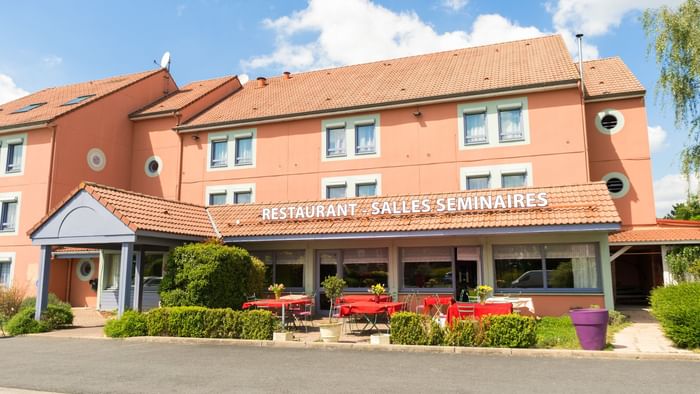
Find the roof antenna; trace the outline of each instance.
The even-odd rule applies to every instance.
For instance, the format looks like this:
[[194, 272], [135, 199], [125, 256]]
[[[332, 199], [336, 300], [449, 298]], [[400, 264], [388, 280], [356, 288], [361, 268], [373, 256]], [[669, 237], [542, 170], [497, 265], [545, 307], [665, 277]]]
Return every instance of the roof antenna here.
[[579, 67], [582, 91], [582, 94], [585, 98], [584, 70], [583, 67], [583, 56], [582, 39], [584, 35], [581, 33], [577, 33], [576, 36], [578, 42], [579, 60]]

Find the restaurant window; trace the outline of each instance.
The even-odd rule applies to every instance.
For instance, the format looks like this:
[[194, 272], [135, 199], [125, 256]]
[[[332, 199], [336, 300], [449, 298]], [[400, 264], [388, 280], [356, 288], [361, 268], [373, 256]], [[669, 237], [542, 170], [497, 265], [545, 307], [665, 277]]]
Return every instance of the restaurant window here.
[[346, 185], [328, 185], [326, 188], [326, 199], [345, 198], [346, 196], [346, 189], [347, 189]]
[[527, 174], [524, 172], [519, 172], [517, 173], [505, 173], [501, 175], [501, 182], [502, 182], [501, 186], [504, 188], [523, 187], [527, 185]]
[[303, 291], [304, 287], [304, 272], [305, 252], [302, 250], [284, 250], [280, 251], [261, 251], [251, 252], [252, 255], [258, 258], [266, 264], [265, 283], [265, 288], [274, 283], [279, 283], [284, 284], [286, 289], [290, 291]]
[[360, 248], [358, 249], [347, 249], [328, 251], [319, 251], [318, 256], [319, 266], [319, 277], [321, 282], [328, 276], [338, 275], [345, 280], [349, 291], [361, 291], [366, 292], [369, 287], [376, 284], [388, 285], [388, 248]]
[[356, 184], [355, 191], [355, 196], [358, 197], [363, 197], [376, 196], [376, 183], [366, 183], [362, 184]]
[[144, 290], [154, 292], [159, 291], [163, 276], [164, 269], [163, 271], [165, 257], [165, 253], [146, 253], [143, 258], [142, 265], [143, 286]]
[[522, 116], [522, 112], [521, 108], [512, 108], [510, 109], [499, 109], [498, 113], [499, 119], [499, 141], [514, 141], [523, 139]]
[[494, 255], [497, 289], [527, 289], [531, 290], [584, 289], [593, 290], [600, 289], [597, 255], [597, 244], [568, 244], [494, 246], [493, 251]]
[[375, 135], [375, 127], [374, 122], [370, 124], [355, 124], [355, 153], [359, 155], [366, 154], [371, 154], [376, 152]]
[[11, 283], [11, 279], [12, 257], [0, 257], [0, 287], [10, 287]]
[[488, 189], [489, 187], [490, 179], [490, 175], [475, 175], [473, 176], [467, 176], [466, 183], [466, 189], [471, 190]]
[[246, 137], [235, 138], [235, 150], [236, 154], [235, 161], [236, 166], [252, 165], [252, 136], [246, 136]]
[[402, 288], [407, 289], [450, 289], [453, 287], [452, 276], [452, 267], [454, 248], [448, 247], [423, 247], [419, 248], [405, 248], [401, 249], [402, 280]]
[[327, 156], [332, 157], [345, 156], [346, 152], [346, 133], [344, 125], [343, 127], [335, 127], [326, 129], [327, 137]]
[[464, 145], [488, 143], [488, 138], [486, 120], [486, 111], [474, 113], [464, 113]]

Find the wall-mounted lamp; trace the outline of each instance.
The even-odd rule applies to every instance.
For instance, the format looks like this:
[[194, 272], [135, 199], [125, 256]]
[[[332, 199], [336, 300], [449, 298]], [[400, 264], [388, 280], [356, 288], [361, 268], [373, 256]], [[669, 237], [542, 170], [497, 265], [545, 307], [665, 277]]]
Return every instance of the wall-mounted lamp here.
[[413, 112], [413, 115], [416, 117], [420, 117], [422, 115], [421, 111], [417, 110]]
[[197, 134], [193, 134], [191, 137], [192, 139], [196, 141], [200, 139], [200, 138]]

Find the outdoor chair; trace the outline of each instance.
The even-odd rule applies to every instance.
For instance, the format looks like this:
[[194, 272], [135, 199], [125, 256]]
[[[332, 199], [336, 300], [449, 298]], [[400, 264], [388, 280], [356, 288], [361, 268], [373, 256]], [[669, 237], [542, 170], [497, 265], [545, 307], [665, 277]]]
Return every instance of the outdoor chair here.
[[475, 311], [474, 304], [468, 303], [464, 303], [458, 302], [457, 304], [457, 308], [459, 316], [459, 317], [466, 316], [474, 317]]

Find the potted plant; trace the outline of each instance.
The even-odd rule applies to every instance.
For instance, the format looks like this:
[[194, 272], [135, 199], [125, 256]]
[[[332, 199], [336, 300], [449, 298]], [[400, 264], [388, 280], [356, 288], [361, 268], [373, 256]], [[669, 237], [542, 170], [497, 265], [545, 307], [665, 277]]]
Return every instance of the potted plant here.
[[341, 296], [347, 284], [342, 278], [335, 276], [329, 276], [320, 284], [324, 288], [324, 292], [330, 303], [330, 308], [328, 322], [319, 324], [320, 330], [320, 336], [323, 342], [338, 342], [340, 335], [342, 326], [342, 322], [333, 322], [333, 312], [335, 300]]
[[486, 300], [491, 293], [493, 292], [493, 288], [487, 285], [480, 285], [476, 287], [476, 293], [479, 299], [480, 304], [485, 304]]
[[368, 292], [372, 293], [375, 297], [374, 298], [375, 302], [379, 302], [380, 298], [380, 296], [386, 293], [386, 291], [385, 287], [381, 284], [378, 283], [373, 285], [368, 289]]
[[588, 308], [575, 308], [570, 310], [569, 313], [577, 334], [581, 347], [585, 350], [604, 350], [606, 343], [607, 328], [609, 317], [609, 311], [596, 305], [592, 305]]
[[275, 299], [280, 299], [281, 295], [285, 288], [284, 284], [278, 284], [276, 283], [271, 285], [268, 288], [268, 290], [274, 293]]

